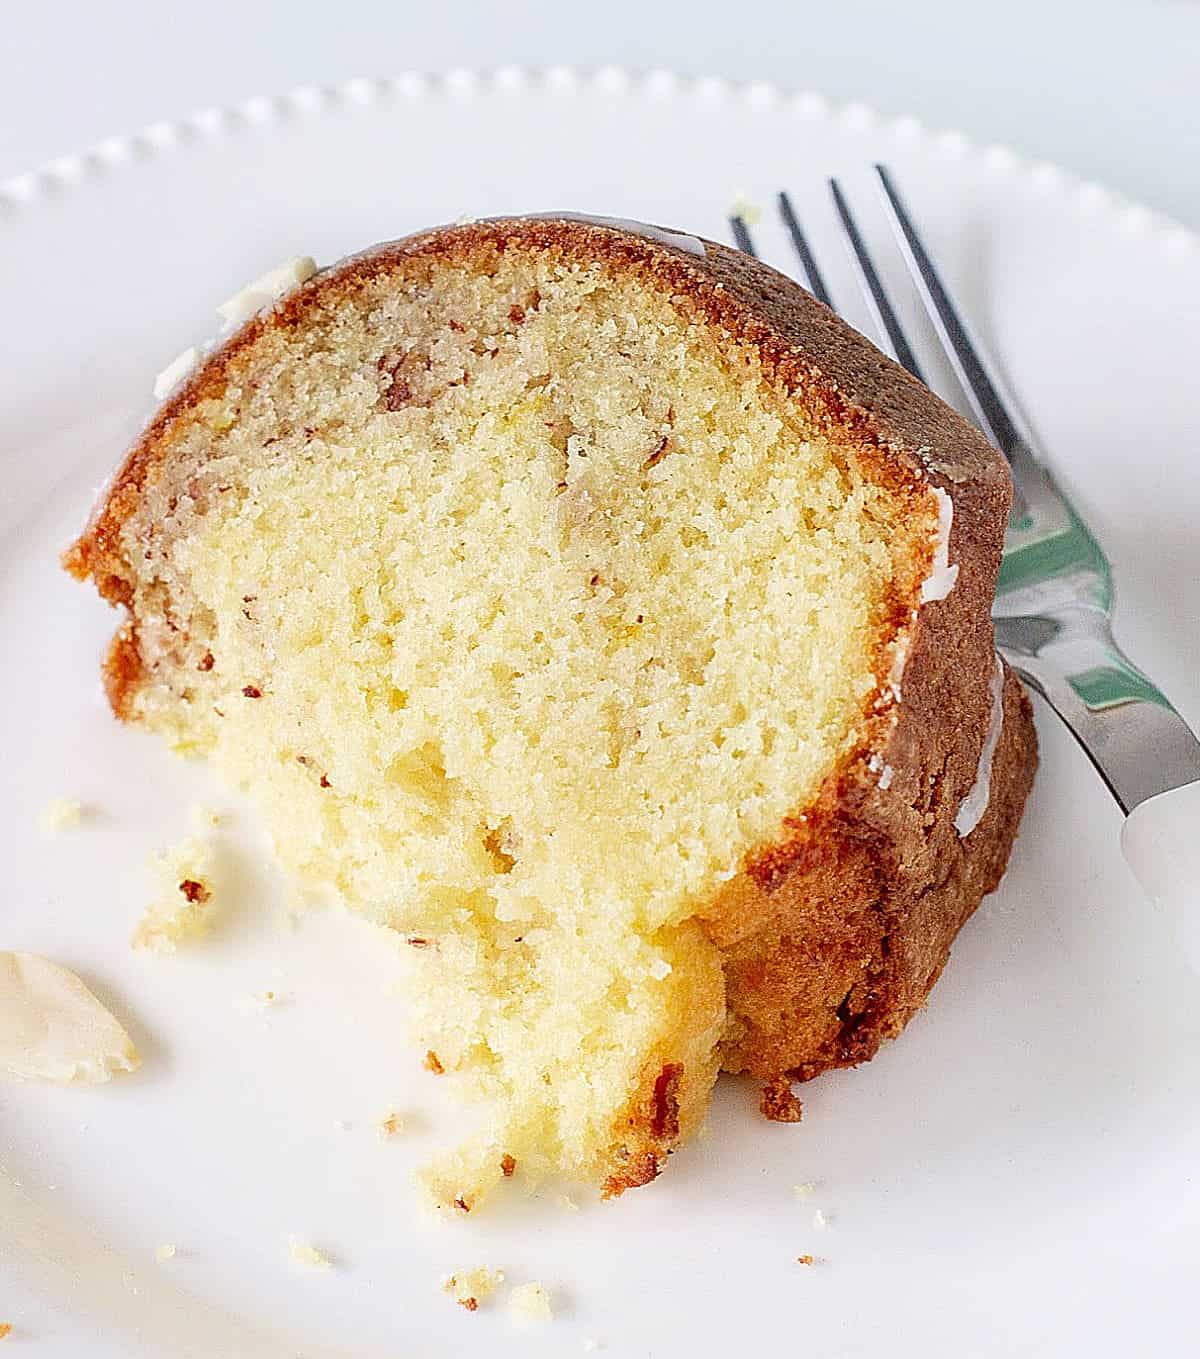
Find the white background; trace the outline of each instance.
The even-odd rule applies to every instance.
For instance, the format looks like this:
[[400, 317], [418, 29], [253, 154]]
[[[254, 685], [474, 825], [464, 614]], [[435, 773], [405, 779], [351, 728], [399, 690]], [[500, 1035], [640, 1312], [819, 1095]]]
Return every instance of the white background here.
[[[212, 301], [278, 258], [284, 236], [324, 257], [495, 194], [543, 196], [545, 161], [570, 202], [679, 203], [681, 221], [711, 221], [744, 162], [749, 189], [864, 164], [874, 135], [835, 119], [804, 131], [722, 100], [729, 113], [703, 125], [690, 102], [630, 100], [620, 119], [527, 117], [519, 100], [482, 129], [485, 101], [392, 101], [352, 119], [267, 120], [254, 136], [202, 137], [20, 208], [4, 224], [0, 274], [13, 342], [0, 371], [0, 512], [25, 474], [46, 508], [0, 570], [0, 636], [25, 638], [21, 663], [0, 670], [0, 712], [8, 714], [0, 821], [10, 829], [5, 942], [48, 952], [110, 986], [148, 1058], [143, 1079], [106, 1091], [4, 1090], [0, 1154], [63, 1233], [94, 1232], [112, 1251], [58, 1252], [36, 1295], [19, 1291], [31, 1260], [4, 1274], [18, 1214], [0, 1211], [0, 1320], [13, 1320], [12, 1353], [72, 1359], [132, 1359], [127, 1327], [142, 1327], [142, 1353], [224, 1359], [248, 1351], [212, 1341], [182, 1293], [239, 1329], [265, 1319], [327, 1339], [333, 1326], [410, 1354], [572, 1355], [595, 1333], [613, 1358], [777, 1350], [781, 1297], [794, 1346], [821, 1356], [1041, 1359], [1183, 1353], [1195, 1294], [1200, 1023], [1194, 981], [1137, 900], [1116, 849], [1117, 811], [1061, 728], [1042, 720], [1043, 769], [1009, 879], [962, 939], [928, 1010], [864, 1072], [834, 1074], [806, 1091], [801, 1140], [751, 1122], [754, 1092], [725, 1081], [709, 1138], [678, 1158], [671, 1178], [612, 1217], [548, 1212], [538, 1201], [453, 1227], [416, 1221], [407, 1172], [450, 1138], [417, 1059], [390, 1044], [384, 952], [328, 967], [335, 921], [314, 917], [284, 956], [264, 892], [245, 891], [245, 916], [176, 969], [136, 958], [123, 938], [145, 903], [137, 870], [148, 846], [178, 839], [197, 772], [100, 718], [91, 698], [95, 656], [111, 621], [56, 569], [49, 545], [65, 542], [113, 455], [108, 417], [145, 398], [146, 377], [211, 323]], [[721, 9], [596, 0], [592, 7], [345, 0], [264, 8], [222, 0], [69, 6], [62, 0], [0, 0], [0, 178], [108, 136], [264, 91], [454, 64], [658, 65], [820, 89], [1057, 161], [1200, 227], [1194, 84], [1200, 67], [1200, 5], [1174, 0], [1009, 1], [859, 0]], [[1121, 635], [1190, 716], [1200, 715], [1200, 627], [1190, 603], [1198, 574], [1194, 384], [1195, 255], [1158, 248], [1168, 236], [1024, 174], [890, 143], [952, 270], [980, 309], [1067, 482], [1112, 554], [1121, 588]], [[436, 1292], [438, 1274], [486, 1260], [547, 1284], [563, 1306], [554, 1326], [526, 1339], [500, 1308], [469, 1320]], [[34, 807], [60, 792], [100, 805], [108, 819], [59, 844], [29, 834]], [[290, 1274], [282, 1244], [290, 1231], [331, 1250], [343, 1266], [312, 1282]], [[283, 963], [297, 1003], [265, 1016], [238, 1009]], [[389, 1101], [430, 1118], [394, 1146], [376, 1138], [373, 1122]], [[827, 1252], [833, 1267], [796, 1275], [794, 1251]], [[178, 1240], [178, 1270], [159, 1269], [153, 1246]], [[813, 1204], [795, 1204], [790, 1185], [811, 1178], [822, 1186]], [[833, 1218], [827, 1236], [809, 1227], [816, 1206]], [[442, 153], [484, 144], [494, 159]]]
[[[584, 5], [565, 0], [341, 0], [209, 0], [179, 5], [169, 0], [74, 0], [68, 4], [7, 1], [0, 6], [0, 180], [34, 168], [43, 161], [155, 121], [300, 85], [456, 65], [547, 64], [665, 66], [687, 73], [765, 80], [871, 104], [1054, 161], [1200, 228], [1200, 0], [894, 0], [602, 0]], [[379, 173], [403, 176], [403, 155]]]

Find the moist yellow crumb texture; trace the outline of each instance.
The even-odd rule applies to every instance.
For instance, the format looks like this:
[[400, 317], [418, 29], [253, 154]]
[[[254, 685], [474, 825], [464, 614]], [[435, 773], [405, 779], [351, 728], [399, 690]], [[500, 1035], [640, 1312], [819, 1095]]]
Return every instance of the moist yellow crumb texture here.
[[[765, 381], [754, 354], [724, 342], [677, 299], [606, 268], [512, 248], [480, 268], [427, 261], [314, 298], [300, 327], [269, 330], [233, 360], [230, 384], [183, 416], [168, 435], [174, 450], [124, 529], [127, 556], [138, 563], [134, 613], [151, 621], [168, 598], [171, 624], [139, 638], [152, 672], [137, 695], [135, 716], [218, 765], [259, 800], [284, 867], [301, 880], [335, 888], [353, 908], [422, 940], [417, 1042], [493, 1099], [491, 1123], [426, 1177], [438, 1201], [470, 1210], [515, 1157], [526, 1180], [557, 1172], [596, 1183], [696, 1130], [715, 1076], [725, 1011], [721, 959], [693, 918], [755, 845], [773, 841], [861, 730], [886, 591], [902, 554], [928, 554], [929, 523], [898, 544], [893, 496], [813, 432], [801, 408]], [[647, 1132], [645, 1111], [656, 1097], [660, 1125]]]

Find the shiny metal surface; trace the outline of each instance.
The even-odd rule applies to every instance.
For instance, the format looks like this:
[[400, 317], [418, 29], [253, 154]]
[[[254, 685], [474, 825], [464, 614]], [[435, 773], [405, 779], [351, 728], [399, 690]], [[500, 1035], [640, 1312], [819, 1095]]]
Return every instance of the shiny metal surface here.
[[[993, 611], [997, 647], [1029, 687], [1041, 694], [1071, 731], [1125, 813], [1152, 796], [1200, 779], [1200, 741], [1161, 691], [1122, 651], [1112, 633], [1113, 574], [1102, 549], [1043, 464], [1030, 430], [952, 300], [885, 166], [876, 166], [885, 207], [912, 278], [983, 431], [1008, 460], [1013, 476], [1014, 496]], [[919, 379], [924, 379], [839, 185], [831, 180], [835, 206], [881, 334], [897, 358]], [[800, 229], [789, 200], [780, 195], [781, 215], [794, 243]], [[739, 219], [734, 230], [737, 245], [754, 253], [749, 231]], [[815, 266], [806, 242], [800, 259], [807, 280], [812, 278]]]

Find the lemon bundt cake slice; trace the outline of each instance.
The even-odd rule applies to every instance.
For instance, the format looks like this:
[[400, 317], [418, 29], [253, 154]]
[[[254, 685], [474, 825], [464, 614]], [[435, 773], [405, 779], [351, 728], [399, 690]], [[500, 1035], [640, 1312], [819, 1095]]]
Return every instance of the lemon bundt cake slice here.
[[962, 923], [1002, 873], [1036, 762], [1028, 700], [994, 656], [989, 612], [1010, 496], [1007, 468], [978, 433], [792, 282], [726, 247], [628, 224], [532, 217], [446, 227], [379, 248], [311, 277], [245, 322], [186, 376], [134, 447], [66, 565], [127, 613], [104, 668], [114, 712], [211, 761], [258, 802], [285, 870], [411, 938], [425, 976], [413, 1001], [420, 1044], [436, 1067], [463, 1072], [494, 1104], [489, 1124], [430, 1173], [438, 1200], [466, 1211], [501, 1177], [560, 1173], [619, 1190], [651, 1179], [700, 1121], [719, 1067], [751, 1072], [766, 1085], [765, 1112], [795, 1116], [787, 1081], [867, 1058], [921, 1006]]

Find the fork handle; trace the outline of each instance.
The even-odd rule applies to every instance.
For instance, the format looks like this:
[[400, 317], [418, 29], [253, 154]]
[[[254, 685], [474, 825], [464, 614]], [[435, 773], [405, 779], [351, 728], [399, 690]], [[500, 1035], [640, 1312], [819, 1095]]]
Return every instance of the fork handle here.
[[1200, 780], [1155, 795], [1134, 807], [1123, 827], [1121, 843], [1127, 862], [1144, 891], [1167, 916], [1192, 967], [1200, 972]]

